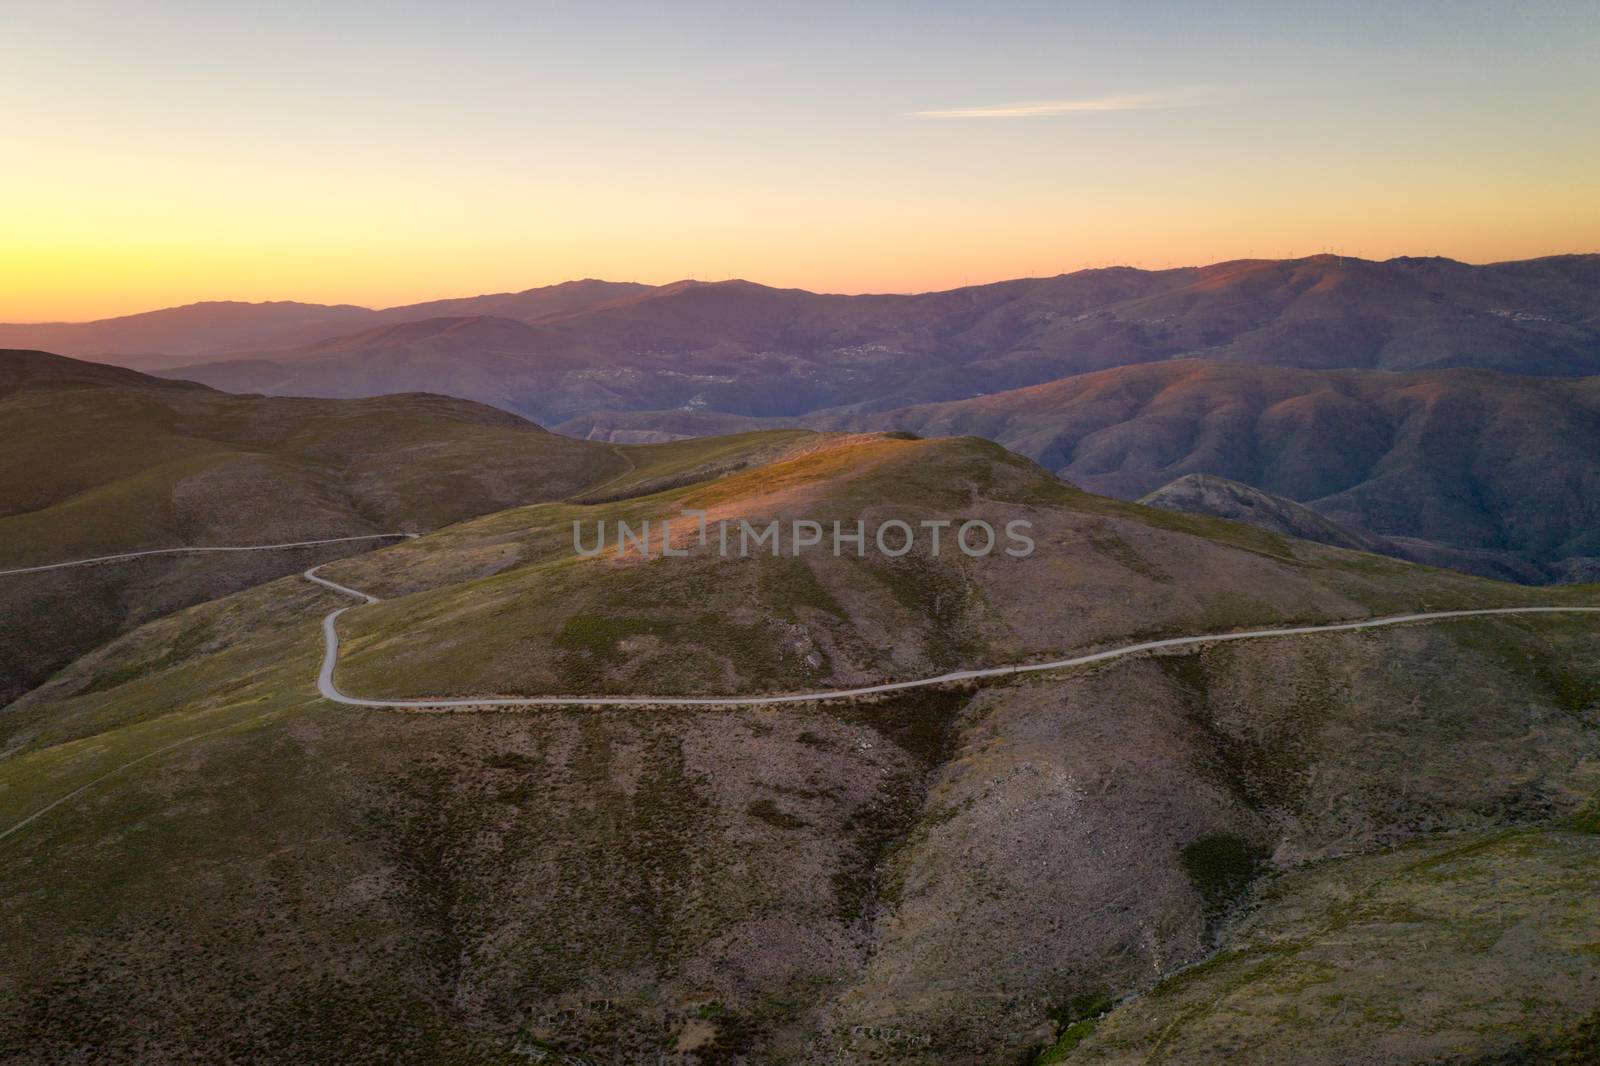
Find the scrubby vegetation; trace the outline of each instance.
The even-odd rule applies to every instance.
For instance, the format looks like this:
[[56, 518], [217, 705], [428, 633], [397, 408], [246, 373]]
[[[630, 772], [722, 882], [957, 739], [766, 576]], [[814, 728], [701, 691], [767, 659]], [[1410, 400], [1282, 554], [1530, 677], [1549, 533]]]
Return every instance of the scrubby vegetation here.
[[[1383, 854], [1338, 860], [1281, 876], [1236, 934], [1235, 947], [1158, 985], [1154, 992], [1117, 1007], [1065, 1061], [1087, 1063], [1221, 1061], [1343, 1063], [1385, 1046], [1388, 1061], [1580, 1062], [1594, 1039], [1592, 1014], [1568, 994], [1600, 978], [1600, 959], [1584, 946], [1598, 914], [1592, 897], [1572, 890], [1595, 875], [1600, 853], [1593, 838], [1549, 831], [1519, 831], [1416, 844]], [[1396, 958], [1416, 960], [1419, 966], [1393, 965]], [[1485, 981], [1502, 994], [1484, 997]]]
[[1185, 846], [1180, 854], [1183, 867], [1195, 889], [1204, 901], [1207, 912], [1213, 915], [1222, 913], [1239, 898], [1261, 869], [1264, 857], [1259, 849], [1240, 837], [1224, 833], [1205, 836]]
[[[1430, 1049], [1434, 1025], [1461, 1011], [1483, 1054], [1583, 1040], [1575, 991], [1589, 986], [1593, 833], [1600, 761], [1594, 702], [1600, 667], [1591, 621], [1550, 616], [1254, 642], [979, 686], [912, 690], [887, 699], [735, 709], [406, 714], [325, 705], [314, 692], [322, 613], [348, 601], [291, 576], [169, 615], [114, 640], [0, 714], [0, 834], [0, 909], [9, 915], [0, 967], [0, 1033], [26, 1057], [170, 1058], [454, 1062], [526, 1059], [528, 1048], [604, 1061], [805, 1063], [878, 1057], [927, 1064], [1217, 1058], [1234, 1026], [1269, 1053], [1301, 1051], [1318, 1031], [1342, 1051], [1380, 1031]], [[1403, 607], [1522, 603], [1552, 595], [1349, 555], [1208, 520], [1161, 514], [1083, 494], [983, 441], [788, 437], [779, 459], [720, 474], [689, 446], [635, 480], [610, 472], [609, 502], [549, 500], [491, 514], [327, 567], [330, 577], [386, 598], [343, 615], [340, 685], [356, 694], [765, 692], [831, 687], [1046, 656], [1195, 628], [1340, 618]], [[1031, 560], [794, 558], [576, 559], [570, 522], [658, 519], [686, 507], [757, 517], [1029, 515], [1041, 548]], [[1437, 1014], [1419, 1014], [1414, 987], [1369, 979], [1371, 959], [1420, 952], [1441, 961]], [[1528, 1002], [1490, 1016], [1473, 989], [1528, 986]], [[656, 477], [716, 476], [652, 492]]]
[[1032, 1060], [1032, 1066], [1055, 1066], [1068, 1061], [1071, 1051], [1093, 1032], [1100, 1019], [1112, 1006], [1110, 998], [1103, 994], [1087, 994], [1074, 997], [1063, 1007], [1051, 1012], [1051, 1018], [1059, 1028], [1059, 1034], [1053, 1044], [1039, 1052]]

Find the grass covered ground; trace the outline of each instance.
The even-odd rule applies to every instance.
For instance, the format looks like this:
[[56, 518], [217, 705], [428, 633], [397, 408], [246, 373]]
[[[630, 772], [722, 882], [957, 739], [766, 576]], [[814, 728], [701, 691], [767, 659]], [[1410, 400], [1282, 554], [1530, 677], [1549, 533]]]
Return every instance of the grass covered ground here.
[[[0, 418], [7, 445], [0, 453], [0, 570], [124, 552], [178, 546], [263, 544], [397, 531], [428, 531], [518, 504], [561, 499], [603, 483], [611, 495], [636, 494], [661, 479], [684, 484], [760, 460], [797, 439], [795, 433], [753, 434], [734, 439], [627, 447], [560, 437], [501, 410], [439, 396], [404, 394], [356, 401], [239, 396], [38, 352], [0, 352]], [[352, 549], [337, 546], [272, 554], [156, 559], [77, 571], [14, 575], [0, 581], [0, 706], [44, 680], [54, 671], [123, 630], [177, 609], [339, 557]]]
[[[382, 596], [385, 602], [346, 614], [339, 682], [350, 693], [378, 697], [612, 693], [698, 694], [781, 692], [917, 677], [959, 668], [1035, 660], [1137, 639], [1297, 622], [1325, 622], [1416, 610], [1594, 601], [1582, 588], [1527, 589], [1296, 541], [1216, 519], [1159, 512], [1079, 492], [993, 445], [969, 437], [927, 441], [870, 435], [785, 442], [779, 458], [717, 479], [599, 504], [549, 503], [492, 515], [388, 551], [331, 565], [328, 577]], [[937, 559], [924, 532], [920, 549], [902, 558], [833, 556], [829, 539], [833, 521], [872, 530], [883, 520], [962, 522], [977, 517], [999, 530], [1016, 517], [1030, 521], [1038, 547], [1030, 558], [968, 558], [953, 547], [951, 528]], [[821, 547], [739, 558], [737, 522], [780, 523], [786, 536], [794, 519], [816, 520], [828, 532]], [[616, 550], [617, 523], [652, 528], [651, 557]], [[610, 530], [606, 553], [587, 559], [573, 549], [573, 524], [592, 548], [598, 529]], [[659, 537], [665, 519], [688, 558], [662, 558]], [[712, 529], [705, 547], [685, 510], [705, 510]], [[717, 522], [730, 522], [730, 558], [718, 554]]]
[[1231, 931], [1223, 951], [1158, 983], [1150, 992], [1110, 1012], [1054, 1061], [1076, 1063], [1294, 1062], [1335, 1064], [1355, 1061], [1590, 1062], [1600, 1053], [1596, 1023], [1600, 1000], [1600, 903], [1590, 890], [1600, 872], [1600, 836], [1551, 828], [1502, 830], [1420, 842], [1381, 853], [1327, 862], [1281, 875], [1264, 884], [1254, 910]]

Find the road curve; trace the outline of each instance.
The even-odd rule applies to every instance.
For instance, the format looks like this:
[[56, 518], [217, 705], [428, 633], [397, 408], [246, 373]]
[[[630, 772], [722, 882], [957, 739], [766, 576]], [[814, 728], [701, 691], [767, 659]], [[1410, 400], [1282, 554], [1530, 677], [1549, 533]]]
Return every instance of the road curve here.
[[[462, 698], [376, 700], [349, 696], [339, 691], [332, 679], [340, 651], [336, 622], [343, 613], [362, 604], [353, 604], [330, 611], [323, 619], [325, 651], [318, 678], [319, 693], [326, 699], [344, 705], [393, 709], [428, 709], [457, 707], [618, 706], [685, 706], [718, 707], [765, 706], [867, 696], [950, 683], [1071, 668], [1169, 648], [1242, 640], [1359, 630], [1477, 616], [1561, 613], [1600, 613], [1600, 606], [1520, 607], [1427, 612], [1350, 622], [1159, 639], [1053, 661], [952, 672], [932, 677], [853, 688], [767, 696], [700, 697], [663, 696]], [[392, 533], [281, 544], [235, 547], [166, 549], [103, 557], [0, 572], [0, 576], [83, 565], [148, 555], [190, 552], [267, 550], [390, 537], [416, 538], [416, 533]], [[234, 722], [157, 748], [95, 778], [0, 832], [1, 841], [107, 778], [141, 762], [240, 724]], [[319, 564], [302, 575], [311, 582], [369, 604], [380, 602], [377, 597], [316, 575]]]
[[[338, 618], [359, 603], [330, 611], [323, 619], [325, 650], [318, 678], [319, 693], [328, 700], [351, 706], [394, 709], [431, 709], [461, 707], [604, 706], [686, 706], [709, 707], [763, 706], [862, 697], [952, 683], [1072, 668], [1163, 649], [1233, 641], [1359, 630], [1479, 616], [1562, 613], [1600, 613], [1600, 606], [1526, 607], [1488, 608], [1416, 613], [1350, 622], [1199, 635], [1146, 641], [1059, 660], [951, 672], [931, 677], [844, 689], [764, 696], [693, 697], [673, 696], [566, 696], [457, 698], [373, 699], [346, 695], [338, 689], [333, 676], [339, 656]], [[380, 602], [377, 597], [317, 576], [318, 566], [303, 572], [307, 580], [370, 604]]]
[[149, 556], [183, 554], [250, 552], [305, 547], [368, 540], [396, 538], [417, 538], [417, 533], [382, 533], [375, 534], [261, 545], [235, 546], [205, 546], [166, 548], [116, 554], [37, 566], [0, 570], [0, 577], [118, 561]]

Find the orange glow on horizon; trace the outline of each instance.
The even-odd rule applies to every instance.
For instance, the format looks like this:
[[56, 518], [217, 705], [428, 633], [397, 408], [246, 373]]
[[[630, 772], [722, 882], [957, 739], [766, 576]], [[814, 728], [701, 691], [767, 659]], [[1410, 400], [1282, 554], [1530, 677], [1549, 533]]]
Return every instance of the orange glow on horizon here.
[[1112, 233], [1074, 241], [1066, 224], [1056, 239], [1030, 245], [1027, 234], [966, 234], [881, 233], [874, 240], [831, 247], [814, 237], [788, 246], [769, 245], [758, 254], [726, 244], [704, 246], [697, 254], [674, 247], [604, 247], [573, 242], [543, 247], [481, 245], [455, 248], [441, 243], [408, 247], [402, 242], [211, 247], [174, 243], [139, 246], [8, 246], [0, 267], [0, 322], [85, 321], [210, 300], [291, 301], [381, 307], [531, 288], [584, 278], [663, 284], [688, 278], [711, 282], [735, 277], [775, 287], [837, 293], [916, 293], [1024, 277], [1051, 276], [1095, 267], [1126, 266], [1155, 270], [1247, 258], [1289, 258], [1329, 252], [1376, 260], [1405, 255], [1440, 255], [1467, 262], [1484, 263], [1600, 250], [1599, 219], [1584, 234], [1554, 223], [1444, 241], [1418, 227], [1410, 239], [1387, 225], [1329, 241], [1307, 234], [1297, 241], [1267, 225], [1229, 239], [1217, 233], [1169, 233], [1119, 241]]
[[917, 292], [1115, 264], [1152, 268], [1335, 251], [1371, 259], [1432, 254], [1478, 263], [1600, 249], [1600, 137], [1591, 111], [1600, 86], [1600, 9], [1465, 4], [1445, 15], [1416, 5], [1347, 5], [1301, 10], [1222, 5], [1150, 18], [1125, 5], [1071, 5], [1010, 12], [861, 5], [832, 9], [637, 5], [620, 37], [587, 9], [528, 5], [390, 5], [379, 20], [357, 6], [210, 6], [173, 12], [90, 0], [22, 8], [7, 22], [8, 62], [0, 65], [0, 136], [13, 151], [0, 182], [0, 322], [81, 321], [205, 300], [289, 300], [381, 306], [522, 289], [586, 277], [654, 283], [732, 277], [823, 292]]
[[478, 176], [467, 190], [447, 189], [444, 176], [417, 171], [369, 189], [363, 167], [321, 171], [312, 183], [290, 172], [221, 175], [200, 184], [186, 171], [107, 178], [85, 162], [67, 182], [39, 174], [26, 212], [0, 201], [0, 322], [88, 320], [205, 300], [290, 300], [384, 306], [540, 286], [585, 277], [651, 283], [740, 277], [763, 284], [831, 292], [917, 292], [1115, 264], [1155, 269], [1253, 257], [1282, 258], [1332, 251], [1373, 259], [1429, 253], [1479, 263], [1600, 249], [1600, 201], [1576, 175], [1497, 173], [1386, 175], [1381, 189], [1355, 184], [1341, 171], [1296, 180], [1292, 173], [1242, 189], [1229, 168], [1179, 185], [1098, 180], [1065, 197], [1047, 177], [1018, 182], [1007, 197], [973, 200], [936, 183], [891, 198], [881, 177], [775, 187], [661, 178], [642, 191], [623, 182], [551, 183], [541, 192]]

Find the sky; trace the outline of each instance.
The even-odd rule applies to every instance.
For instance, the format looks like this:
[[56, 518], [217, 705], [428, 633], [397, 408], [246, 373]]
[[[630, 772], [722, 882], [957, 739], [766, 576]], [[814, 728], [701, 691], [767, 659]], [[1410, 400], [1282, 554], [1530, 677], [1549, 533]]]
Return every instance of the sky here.
[[649, 282], [736, 277], [827, 292], [910, 292], [1113, 264], [1156, 267], [1334, 251], [1374, 258], [1429, 253], [1478, 262], [1600, 249], [1600, 4], [1582, 3], [919, 3], [915, 4], [350, 2], [203, 3], [0, 0], [0, 321], [82, 320], [210, 299], [287, 299], [378, 306], [531, 287], [584, 276]]

